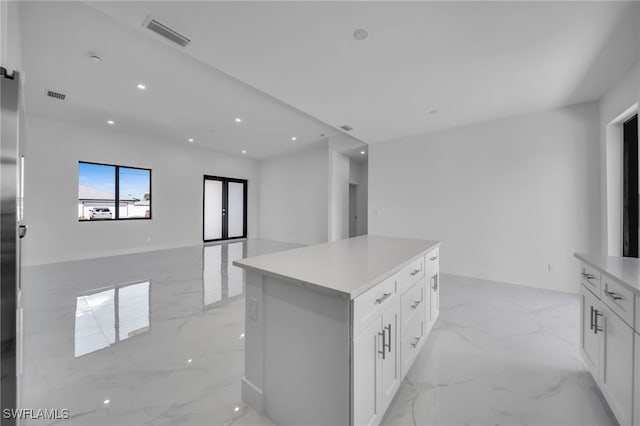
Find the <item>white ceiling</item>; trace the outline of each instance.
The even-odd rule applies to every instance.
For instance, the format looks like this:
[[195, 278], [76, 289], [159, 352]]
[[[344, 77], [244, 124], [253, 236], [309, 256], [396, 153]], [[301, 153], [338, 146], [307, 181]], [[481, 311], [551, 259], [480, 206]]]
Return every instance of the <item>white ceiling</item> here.
[[[96, 126], [147, 138], [189, 145], [188, 138], [194, 138], [193, 145], [237, 155], [246, 149], [248, 157], [259, 159], [278, 155], [298, 149], [341, 132], [185, 54], [180, 50], [159, 41], [147, 30], [143, 32], [127, 26], [80, 2], [23, 2], [21, 6], [21, 24], [23, 59], [26, 77], [26, 107], [28, 113], [56, 118], [86, 126]], [[67, 94], [64, 102], [44, 96], [47, 89]], [[104, 59], [97, 64], [89, 59], [89, 52], [96, 52]], [[144, 82], [148, 88], [143, 92], [135, 88], [138, 82]], [[106, 123], [110, 118], [117, 124], [112, 128]], [[235, 117], [241, 117], [242, 123], [235, 123]]]
[[[335, 127], [347, 124], [354, 128], [352, 135], [370, 143], [408, 135], [596, 99], [638, 59], [639, 4], [631, 2], [484, 2], [367, 2], [167, 2], [92, 3], [98, 8], [133, 27], [139, 28], [149, 14], [192, 37], [192, 44], [185, 50], [191, 55]], [[357, 42], [352, 35], [359, 27], [368, 30], [369, 38]]]
[[[256, 2], [112, 1], [81, 3], [25, 3], [23, 10], [23, 46], [28, 79], [28, 107], [41, 113], [99, 123], [111, 115], [125, 130], [184, 142], [190, 136], [206, 147], [236, 154], [242, 148], [257, 159], [277, 155], [317, 140], [320, 136], [340, 133], [336, 128], [346, 123], [354, 128], [352, 135], [368, 143], [596, 99], [638, 60], [640, 3], [632, 2]], [[191, 38], [192, 43], [183, 50], [141, 27], [149, 15]], [[69, 94], [63, 107], [41, 96], [46, 87]], [[367, 40], [355, 41], [351, 34], [360, 27], [370, 32]], [[91, 63], [85, 55], [93, 49], [105, 58], [100, 64]], [[150, 89], [140, 94], [134, 87], [138, 81], [145, 81]], [[232, 120], [237, 114], [245, 120], [239, 127]]]

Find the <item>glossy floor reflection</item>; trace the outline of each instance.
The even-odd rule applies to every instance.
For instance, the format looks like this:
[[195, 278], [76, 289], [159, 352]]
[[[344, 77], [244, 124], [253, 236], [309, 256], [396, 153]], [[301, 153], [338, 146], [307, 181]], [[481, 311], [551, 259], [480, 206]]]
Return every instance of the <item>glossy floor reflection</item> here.
[[[243, 375], [244, 339], [244, 275], [230, 263], [237, 258], [294, 248], [293, 245], [255, 240], [24, 268], [23, 274], [25, 321], [21, 407], [26, 408], [68, 408], [72, 418], [62, 421], [35, 420], [24, 424], [111, 425], [272, 425], [269, 421], [240, 402], [240, 379]], [[591, 378], [582, 366], [578, 346], [579, 300], [577, 296], [465, 278], [443, 275], [441, 282], [441, 317], [383, 420], [383, 425], [522, 425], [603, 425], [616, 424]]]
[[[24, 347], [21, 389], [21, 408], [67, 408], [72, 418], [61, 422], [70, 425], [178, 425], [271, 424], [240, 402], [240, 379], [243, 374], [244, 320], [243, 271], [230, 263], [234, 260], [246, 256], [290, 249], [298, 246], [261, 240], [250, 240], [217, 245], [202, 246], [32, 267], [23, 269], [24, 307]], [[58, 424], [54, 421], [32, 420], [24, 424]]]

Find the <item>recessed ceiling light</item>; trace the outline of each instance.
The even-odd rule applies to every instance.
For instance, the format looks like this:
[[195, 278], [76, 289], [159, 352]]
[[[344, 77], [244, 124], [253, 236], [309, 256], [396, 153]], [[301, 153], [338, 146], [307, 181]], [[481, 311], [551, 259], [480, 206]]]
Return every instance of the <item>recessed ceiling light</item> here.
[[107, 124], [109, 125], [113, 125], [116, 123], [112, 120], [107, 120]]
[[193, 138], [189, 138], [188, 141], [188, 142], [193, 143], [194, 141], [194, 139]]
[[236, 406], [234, 409], [235, 412], [237, 412], [241, 409], [240, 408]]
[[235, 117], [235, 122], [239, 123], [242, 122], [242, 119], [238, 117], [236, 119]]
[[366, 39], [368, 36], [368, 31], [364, 29], [360, 28], [362, 29], [357, 29], [353, 34], [353, 38], [356, 40], [360, 41]]
[[297, 140], [297, 136], [296, 138], [295, 136], [291, 138], [292, 141], [296, 141]]
[[142, 83], [138, 83], [136, 87], [141, 90], [145, 90], [146, 89], [146, 85]]
[[364, 155], [366, 152], [365, 151], [361, 151], [360, 154]]
[[240, 151], [243, 153], [241, 154], [245, 154], [248, 152], [245, 150]]
[[188, 363], [192, 363], [193, 360], [191, 358], [187, 360]]
[[110, 403], [110, 401], [111, 400], [107, 399], [103, 401], [105, 402], [104, 403], [105, 405]]

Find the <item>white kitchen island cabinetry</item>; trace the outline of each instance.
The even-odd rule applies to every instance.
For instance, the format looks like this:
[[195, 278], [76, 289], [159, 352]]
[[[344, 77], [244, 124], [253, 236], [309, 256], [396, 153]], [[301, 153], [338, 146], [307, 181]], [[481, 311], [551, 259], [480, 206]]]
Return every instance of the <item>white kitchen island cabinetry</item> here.
[[439, 242], [374, 236], [362, 236], [354, 238], [234, 261], [235, 265], [246, 270], [245, 375], [242, 380], [242, 397], [245, 402], [280, 425], [375, 425], [381, 421], [401, 382], [427, 337], [427, 331], [436, 319], [430, 309], [439, 293], [431, 288], [433, 274], [438, 274], [437, 253]]

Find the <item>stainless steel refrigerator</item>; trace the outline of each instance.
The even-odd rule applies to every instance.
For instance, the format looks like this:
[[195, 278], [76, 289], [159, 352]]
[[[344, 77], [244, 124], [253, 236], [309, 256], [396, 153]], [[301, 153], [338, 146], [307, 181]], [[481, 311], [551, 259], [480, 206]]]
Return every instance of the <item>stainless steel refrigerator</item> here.
[[20, 240], [26, 231], [26, 227], [22, 223], [22, 202], [23, 198], [22, 183], [23, 163], [21, 149], [21, 125], [22, 111], [20, 99], [20, 73], [0, 68], [0, 191], [0, 300], [1, 304], [0, 319], [0, 400], [2, 411], [0, 417], [2, 426], [16, 424], [15, 418], [7, 418], [5, 410], [18, 408], [19, 402], [17, 396], [21, 335], [20, 284]]

